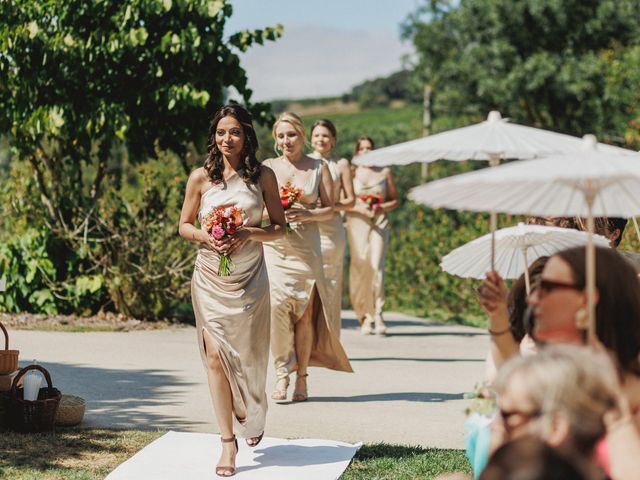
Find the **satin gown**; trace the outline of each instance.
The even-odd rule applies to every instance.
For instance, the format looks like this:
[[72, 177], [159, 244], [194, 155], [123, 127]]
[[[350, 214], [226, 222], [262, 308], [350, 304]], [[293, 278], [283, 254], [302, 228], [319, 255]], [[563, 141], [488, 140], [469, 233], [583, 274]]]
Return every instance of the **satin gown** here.
[[[384, 293], [384, 274], [386, 251], [390, 231], [388, 214], [382, 213], [371, 219], [357, 212], [349, 211], [346, 215], [347, 230], [350, 252], [349, 290], [351, 303], [358, 319], [362, 323], [367, 315], [372, 321], [376, 315], [382, 315], [385, 298]], [[387, 193], [385, 174], [378, 182], [368, 185], [362, 184], [355, 175], [353, 180], [356, 203], [367, 207], [360, 197], [366, 194], [379, 195], [386, 199]]]
[[[220, 257], [216, 252], [202, 248], [198, 251], [191, 283], [192, 301], [196, 319], [197, 335], [202, 361], [207, 369], [206, 355], [203, 339], [204, 329], [208, 332], [213, 340], [231, 387], [234, 434], [243, 437], [256, 437], [264, 431], [267, 406], [265, 388], [269, 349], [270, 315], [269, 281], [261, 243], [249, 241], [230, 257], [233, 264], [231, 274], [227, 276], [217, 276]], [[244, 209], [244, 226], [260, 226], [263, 212], [263, 199], [261, 186], [248, 184], [235, 174], [224, 183], [214, 185], [201, 196], [200, 218], [216, 206], [235, 206]]]
[[[335, 332], [340, 336], [341, 324], [341, 314], [343, 279], [343, 269], [346, 246], [346, 234], [342, 217], [339, 212], [334, 212], [332, 218], [318, 223], [320, 235], [324, 277], [329, 298], [329, 307], [333, 310], [330, 317], [336, 322], [333, 326]], [[329, 169], [332, 178], [334, 197], [334, 202], [338, 203], [340, 199], [341, 185], [341, 178], [338, 166], [338, 159], [334, 158], [324, 159]], [[321, 158], [317, 153], [313, 158]]]
[[[302, 316], [310, 301], [313, 308], [312, 315], [313, 334], [312, 349], [309, 366], [319, 366], [341, 371], [351, 372], [352, 368], [335, 330], [336, 321], [333, 317], [335, 310], [330, 307], [330, 296], [326, 288], [323, 272], [319, 230], [316, 222], [292, 225], [294, 231], [277, 240], [264, 243], [265, 257], [270, 279], [271, 309], [271, 350], [278, 379], [286, 377], [298, 368], [295, 347], [295, 322]], [[311, 209], [315, 208], [318, 200], [322, 160], [316, 159], [314, 170], [306, 185], [296, 185], [304, 191], [296, 207]], [[265, 160], [263, 164], [270, 167], [286, 160], [279, 158]], [[318, 295], [320, 301], [314, 302], [313, 295]]]

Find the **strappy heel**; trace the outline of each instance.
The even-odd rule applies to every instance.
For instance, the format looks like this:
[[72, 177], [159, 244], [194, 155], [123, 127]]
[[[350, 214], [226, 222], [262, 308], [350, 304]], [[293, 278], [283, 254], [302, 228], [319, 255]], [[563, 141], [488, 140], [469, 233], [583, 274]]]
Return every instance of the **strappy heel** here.
[[[222, 477], [230, 477], [236, 474], [236, 466], [216, 466], [215, 472], [217, 476]], [[233, 442], [235, 446], [235, 454], [237, 457], [238, 449], [238, 443], [235, 435], [229, 438], [222, 438], [220, 439], [222, 443], [228, 443]]]
[[387, 332], [387, 329], [381, 315], [378, 314], [374, 316], [374, 324], [375, 326], [374, 331], [376, 335], [382, 336], [386, 336]]
[[[303, 375], [297, 375], [296, 380], [296, 387], [293, 394], [292, 401], [295, 402], [302, 402], [308, 400], [308, 391], [306, 378], [310, 375], [308, 373]], [[298, 389], [298, 384], [299, 384], [298, 380], [301, 380], [304, 386], [303, 389]]]
[[[259, 436], [246, 438], [246, 442], [249, 447], [253, 448], [257, 446], [261, 441], [264, 435], [264, 430]], [[254, 440], [254, 442], [250, 442], [250, 440]]]
[[271, 396], [272, 400], [281, 401], [286, 400], [287, 396], [287, 390], [289, 386], [290, 382], [289, 376], [283, 377], [277, 380], [275, 388]]
[[363, 319], [361, 324], [360, 331], [362, 335], [369, 335], [373, 333], [374, 332], [373, 327], [374, 320], [367, 314]]

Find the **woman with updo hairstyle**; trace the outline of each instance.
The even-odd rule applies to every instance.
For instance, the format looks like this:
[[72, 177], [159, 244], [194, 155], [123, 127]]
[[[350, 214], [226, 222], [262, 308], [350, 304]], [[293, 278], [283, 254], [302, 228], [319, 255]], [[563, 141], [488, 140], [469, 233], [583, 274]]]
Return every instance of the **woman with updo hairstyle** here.
[[[211, 123], [208, 142], [208, 154], [203, 166], [192, 172], [188, 180], [180, 218], [179, 233], [186, 240], [199, 244], [191, 285], [192, 298], [199, 349], [206, 372], [222, 443], [222, 455], [216, 467], [217, 476], [232, 476], [235, 472], [235, 460], [238, 449], [236, 435], [246, 438], [247, 445], [254, 447], [261, 441], [264, 432], [267, 406], [265, 387], [269, 348], [269, 321], [270, 313], [269, 284], [262, 243], [280, 238], [285, 231], [285, 217], [279, 197], [276, 177], [269, 167], [260, 165], [255, 158], [258, 144], [250, 113], [240, 105], [227, 105], [217, 111]], [[235, 219], [236, 233], [217, 238], [205, 229], [206, 216], [216, 207], [236, 207], [241, 213]], [[221, 265], [223, 256], [231, 260], [229, 272], [223, 272]], [[268, 226], [261, 227], [264, 208], [267, 212]], [[195, 227], [196, 216], [202, 228]]]
[[[351, 303], [361, 326], [361, 333], [367, 335], [373, 333], [380, 335], [386, 335], [386, 327], [382, 317], [384, 302], [384, 273], [387, 244], [389, 240], [390, 228], [388, 213], [399, 205], [395, 184], [389, 168], [371, 167], [358, 165], [353, 172], [353, 182], [356, 199], [355, 205], [346, 213], [347, 230], [350, 249], [350, 262], [349, 285]], [[355, 156], [362, 155], [374, 149], [374, 144], [371, 138], [364, 136], [358, 139], [355, 149]]]
[[285, 112], [280, 115], [274, 125], [272, 131], [279, 157], [266, 160], [262, 163], [274, 170], [283, 203], [287, 205], [285, 214], [290, 230], [285, 237], [265, 243], [265, 256], [270, 279], [271, 311], [271, 350], [276, 370], [277, 382], [271, 398], [278, 401], [286, 400], [291, 373], [297, 371], [292, 401], [297, 402], [308, 400], [307, 378], [309, 366], [320, 366], [340, 371], [352, 372], [349, 361], [339, 340], [336, 328], [338, 324], [324, 277], [318, 222], [332, 219], [334, 202], [333, 183], [328, 166], [323, 160], [305, 155], [306, 134], [302, 121], [295, 113]]
[[324, 275], [330, 300], [329, 308], [333, 309], [331, 317], [337, 322], [334, 326], [334, 330], [340, 335], [341, 323], [341, 311], [343, 280], [343, 268], [346, 245], [346, 234], [341, 213], [351, 208], [355, 202], [350, 164], [346, 159], [337, 157], [333, 153], [337, 140], [337, 130], [330, 120], [322, 119], [315, 121], [311, 129], [311, 143], [314, 151], [310, 156], [324, 160], [330, 172], [333, 185], [334, 212], [332, 217], [327, 220], [318, 223], [320, 233]]

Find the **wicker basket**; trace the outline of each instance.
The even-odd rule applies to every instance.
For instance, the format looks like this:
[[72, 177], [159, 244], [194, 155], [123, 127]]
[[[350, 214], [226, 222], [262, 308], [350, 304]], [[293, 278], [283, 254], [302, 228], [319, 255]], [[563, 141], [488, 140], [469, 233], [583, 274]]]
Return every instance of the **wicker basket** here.
[[[55, 416], [58, 409], [61, 397], [60, 391], [52, 386], [52, 382], [49, 372], [39, 365], [31, 365], [21, 369], [14, 379], [12, 387], [8, 395], [9, 419], [9, 427], [14, 430], [28, 433], [49, 431], [53, 430]], [[47, 383], [47, 387], [40, 388], [37, 400], [33, 401], [24, 400], [24, 391], [23, 387], [17, 387], [18, 383], [22, 376], [30, 370], [36, 369], [43, 373]]]
[[0, 321], [0, 328], [4, 334], [5, 340], [5, 349], [0, 351], [0, 374], [8, 374], [14, 372], [18, 367], [18, 360], [19, 350], [9, 350], [9, 339], [8, 332], [4, 326]]
[[55, 419], [55, 425], [60, 426], [73, 426], [78, 425], [82, 421], [85, 411], [85, 400], [80, 397], [72, 395], [63, 394], [60, 403]]

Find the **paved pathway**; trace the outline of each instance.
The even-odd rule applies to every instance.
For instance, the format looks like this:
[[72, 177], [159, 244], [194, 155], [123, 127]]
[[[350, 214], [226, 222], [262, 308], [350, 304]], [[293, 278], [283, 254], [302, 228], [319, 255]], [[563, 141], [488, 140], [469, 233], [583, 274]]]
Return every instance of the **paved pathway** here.
[[[310, 402], [294, 404], [270, 402], [266, 432], [269, 436], [320, 438], [348, 441], [381, 442], [436, 447], [463, 448], [464, 393], [470, 391], [482, 375], [488, 339], [484, 331], [467, 327], [434, 324], [421, 319], [399, 314], [388, 313], [389, 337], [362, 337], [351, 312], [343, 312], [342, 340], [356, 373], [348, 374], [315, 368], [309, 369]], [[12, 331], [12, 348], [20, 349], [21, 365], [36, 359], [50, 371], [55, 385], [64, 392], [80, 395], [87, 400], [88, 409], [83, 426], [133, 428], [208, 432], [216, 429], [204, 372], [196, 345], [194, 328], [122, 333], [74, 333]], [[270, 394], [275, 382], [274, 370], [270, 367], [267, 387]]]

